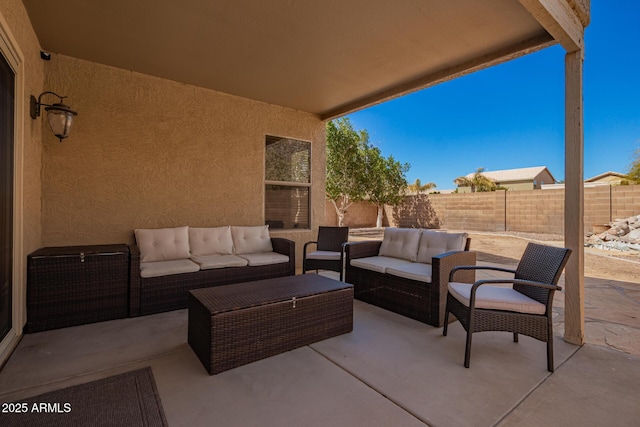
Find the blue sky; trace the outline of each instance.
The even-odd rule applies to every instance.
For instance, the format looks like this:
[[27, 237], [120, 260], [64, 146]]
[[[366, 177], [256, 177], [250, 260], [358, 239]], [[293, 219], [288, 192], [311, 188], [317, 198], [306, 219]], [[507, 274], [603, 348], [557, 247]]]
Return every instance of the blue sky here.
[[[436, 182], [438, 189], [454, 189], [453, 179], [484, 167], [486, 171], [546, 165], [557, 180], [564, 180], [564, 48], [556, 45], [533, 54], [348, 115], [355, 129], [367, 129], [371, 143], [379, 147], [384, 155], [412, 165], [406, 177], [408, 181]], [[608, 171], [627, 172], [635, 151], [640, 148], [640, 0], [615, 1], [591, 0], [591, 22], [585, 33], [584, 94], [585, 143], [584, 148], [584, 176], [588, 178]]]

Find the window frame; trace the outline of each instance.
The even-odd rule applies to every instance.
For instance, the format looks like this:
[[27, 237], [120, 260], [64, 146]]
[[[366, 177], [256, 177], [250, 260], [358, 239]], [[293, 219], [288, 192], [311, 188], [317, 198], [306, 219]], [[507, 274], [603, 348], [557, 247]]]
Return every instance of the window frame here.
[[[267, 200], [266, 191], [268, 186], [274, 186], [296, 188], [306, 188], [308, 192], [308, 209], [307, 226], [302, 228], [273, 228], [273, 230], [286, 231], [302, 230], [307, 231], [312, 229], [312, 184], [313, 180], [312, 167], [313, 144], [309, 141], [293, 137], [279, 136], [272, 134], [265, 134], [263, 139], [264, 147], [264, 183], [263, 188], [264, 192], [263, 205], [263, 213], [264, 223], [267, 224]], [[290, 140], [308, 145], [308, 153], [309, 165], [308, 182], [269, 180], [267, 178], [267, 145], [270, 139]]]

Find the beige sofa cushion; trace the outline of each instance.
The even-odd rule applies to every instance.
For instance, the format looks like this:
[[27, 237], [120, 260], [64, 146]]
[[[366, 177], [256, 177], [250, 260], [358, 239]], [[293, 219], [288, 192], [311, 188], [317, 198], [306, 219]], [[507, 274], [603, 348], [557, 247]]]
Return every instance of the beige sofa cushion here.
[[389, 268], [401, 268], [404, 266], [413, 264], [409, 261], [392, 257], [380, 256], [372, 256], [374, 257], [369, 257], [354, 259], [350, 261], [352, 266], [380, 273], [386, 273]]
[[467, 233], [449, 233], [440, 231], [426, 230], [421, 230], [421, 234], [418, 251], [417, 262], [431, 264], [434, 256], [453, 251], [460, 251], [464, 250], [468, 236]]
[[[475, 308], [511, 311], [529, 314], [537, 314], [541, 315], [545, 313], [546, 309], [545, 305], [525, 295], [510, 288], [485, 285], [479, 287], [476, 292]], [[470, 301], [471, 289], [472, 285], [467, 283], [449, 282], [448, 289], [452, 296], [465, 306], [469, 307]]]
[[422, 229], [396, 228], [386, 228], [384, 232], [384, 238], [379, 251], [379, 255], [407, 260], [412, 262], [416, 262], [418, 254], [418, 248]]
[[289, 257], [285, 255], [275, 252], [263, 252], [259, 253], [249, 253], [240, 255], [238, 256], [247, 260], [249, 266], [256, 266], [276, 264], [289, 262]]
[[235, 253], [236, 255], [245, 254], [267, 252], [272, 252], [273, 250], [268, 228], [268, 224], [263, 226], [231, 226], [231, 231]]
[[200, 267], [196, 264], [188, 259], [183, 259], [179, 260], [162, 261], [150, 262], [140, 262], [140, 276], [144, 278], [157, 277], [185, 273], [196, 272], [200, 270]]
[[422, 263], [408, 263], [406, 264], [387, 268], [385, 273], [392, 275], [412, 280], [428, 283], [432, 283], [432, 267], [430, 264]]
[[157, 229], [135, 229], [135, 235], [137, 243], [140, 250], [140, 262], [146, 262], [165, 261], [183, 259], [189, 259], [189, 245], [188, 226]]
[[189, 244], [192, 257], [193, 256], [226, 255], [233, 255], [233, 243], [230, 226], [223, 227], [203, 228], [189, 228], [188, 232], [189, 236]]
[[249, 264], [248, 263], [247, 260], [238, 256], [232, 255], [209, 255], [205, 256], [192, 256], [190, 259], [199, 265], [201, 270], [214, 269], [230, 267], [243, 267]]

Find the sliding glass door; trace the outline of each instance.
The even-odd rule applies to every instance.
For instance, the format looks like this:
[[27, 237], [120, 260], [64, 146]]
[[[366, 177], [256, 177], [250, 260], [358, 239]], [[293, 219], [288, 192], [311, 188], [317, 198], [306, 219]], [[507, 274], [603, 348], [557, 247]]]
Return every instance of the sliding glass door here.
[[13, 256], [13, 220], [14, 134], [15, 82], [15, 73], [4, 57], [0, 53], [0, 342], [12, 328], [12, 296]]

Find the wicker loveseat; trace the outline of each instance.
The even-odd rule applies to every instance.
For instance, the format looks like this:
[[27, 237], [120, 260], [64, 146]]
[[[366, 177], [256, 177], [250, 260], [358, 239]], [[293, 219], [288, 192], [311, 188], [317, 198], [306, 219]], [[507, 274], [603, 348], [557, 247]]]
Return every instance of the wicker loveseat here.
[[[452, 268], [459, 265], [476, 265], [476, 254], [469, 251], [470, 240], [466, 233], [448, 233], [439, 231], [416, 229], [386, 228], [383, 241], [368, 241], [348, 243], [345, 248], [345, 281], [354, 285], [354, 297], [360, 300], [437, 327], [443, 326], [447, 294], [448, 276]], [[473, 283], [475, 279], [473, 272], [460, 272], [455, 279], [461, 282]]]
[[289, 239], [269, 237], [268, 226], [248, 227], [234, 227], [192, 228], [186, 227], [159, 229], [141, 229], [135, 231], [137, 245], [130, 246], [130, 278], [129, 313], [130, 317], [186, 308], [188, 301], [188, 290], [278, 277], [295, 275], [295, 243]]

